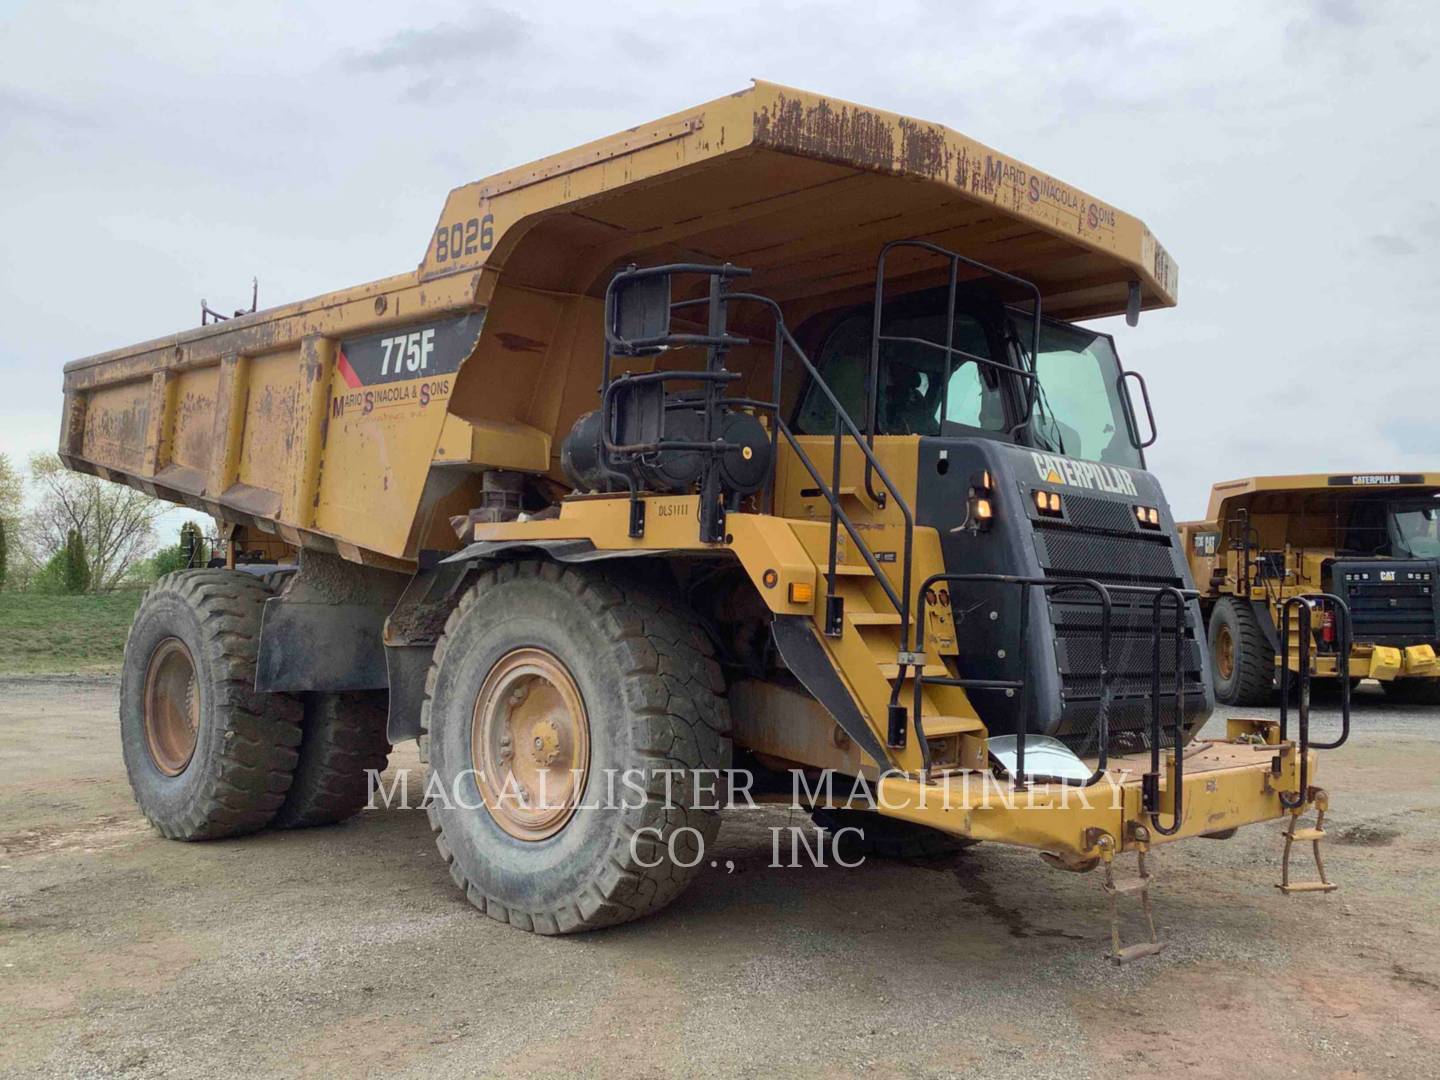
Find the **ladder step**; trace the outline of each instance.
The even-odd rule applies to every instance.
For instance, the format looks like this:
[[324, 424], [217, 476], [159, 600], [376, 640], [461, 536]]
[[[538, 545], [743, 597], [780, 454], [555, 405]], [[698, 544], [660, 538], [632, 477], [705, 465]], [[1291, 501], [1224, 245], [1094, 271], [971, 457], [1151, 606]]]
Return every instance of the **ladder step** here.
[[983, 730], [983, 723], [975, 718], [952, 716], [922, 716], [922, 723], [927, 737], [937, 737]]
[[842, 485], [835, 491], [840, 499], [851, 498], [868, 506], [874, 505], [867, 492], [856, 486], [846, 485]]
[[1335, 883], [1315, 881], [1275, 886], [1286, 894], [1295, 893], [1320, 892], [1329, 892], [1338, 889], [1339, 885]]
[[1106, 886], [1108, 890], [1118, 895], [1131, 895], [1147, 892], [1149, 885], [1149, 878], [1135, 878], [1123, 881], [1116, 882], [1112, 885]]
[[[899, 664], [880, 664], [879, 666], [882, 676], [888, 680], [893, 681], [899, 676]], [[943, 676], [948, 674], [948, 669], [942, 664], [927, 664], [924, 669], [924, 676]], [[907, 681], [913, 679], [915, 671], [914, 666], [907, 666]]]
[[1112, 953], [1111, 958], [1115, 964], [1122, 965], [1134, 960], [1159, 954], [1164, 949], [1164, 943], [1158, 942], [1151, 943], [1140, 943], [1127, 946]]
[[[854, 564], [836, 563], [836, 576], [861, 576], [874, 577], [873, 573], [868, 565], [863, 563]], [[828, 563], [822, 563], [819, 567], [819, 572], [822, 577], [828, 575]]]
[[850, 620], [855, 626], [897, 626], [901, 624], [901, 618], [898, 614], [891, 612], [857, 612], [846, 612]]
[[1294, 830], [1286, 834], [1294, 841], [1318, 841], [1324, 838], [1326, 834], [1322, 829], [1316, 828], [1304, 828]]

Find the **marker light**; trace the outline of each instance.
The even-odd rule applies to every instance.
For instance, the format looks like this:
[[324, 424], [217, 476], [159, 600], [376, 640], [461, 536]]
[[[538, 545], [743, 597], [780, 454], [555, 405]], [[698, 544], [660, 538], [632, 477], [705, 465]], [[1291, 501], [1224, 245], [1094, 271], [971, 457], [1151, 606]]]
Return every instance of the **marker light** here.
[[806, 582], [791, 582], [788, 587], [788, 598], [791, 604], [812, 604], [814, 596], [813, 584]]
[[1038, 489], [1034, 492], [1037, 509], [1042, 515], [1058, 517], [1062, 515], [1062, 504], [1060, 494]]
[[1158, 529], [1160, 525], [1160, 517], [1158, 509], [1154, 507], [1136, 506], [1135, 511], [1137, 519], [1142, 528]]
[[967, 522], [971, 529], [988, 529], [994, 517], [991, 486], [992, 482], [991, 474], [987, 470], [980, 474], [972, 474], [969, 488], [967, 492], [968, 508]]

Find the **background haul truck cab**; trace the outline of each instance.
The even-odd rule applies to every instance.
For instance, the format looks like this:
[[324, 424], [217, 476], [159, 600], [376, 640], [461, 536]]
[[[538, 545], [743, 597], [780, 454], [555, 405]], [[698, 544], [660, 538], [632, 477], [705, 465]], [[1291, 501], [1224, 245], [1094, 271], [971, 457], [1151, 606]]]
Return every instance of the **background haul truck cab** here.
[[[1205, 521], [1180, 526], [1207, 618], [1217, 697], [1225, 704], [1265, 704], [1273, 694], [1281, 651], [1282, 608], [1292, 597], [1320, 592], [1335, 594], [1348, 606], [1354, 633], [1349, 655], [1350, 679], [1377, 678], [1389, 696], [1408, 702], [1440, 704], [1440, 593], [1440, 473], [1368, 473], [1259, 477], [1214, 485]], [[1342, 641], [1331, 618], [1313, 626], [1314, 674], [1333, 681], [1342, 669]], [[1298, 667], [1298, 636], [1288, 666]]]
[[[1144, 852], [1155, 842], [1228, 831], [1321, 804], [1310, 746], [1259, 720], [1177, 755], [1211, 708], [1199, 612], [1169, 508], [1142, 455], [1147, 442], [1111, 340], [1072, 321], [1174, 304], [1177, 268], [1140, 220], [943, 127], [760, 82], [734, 95], [451, 192], [417, 271], [69, 364], [61, 452], [66, 463], [215, 515], [228, 541], [230, 567], [167, 576], [143, 603], [128, 640], [120, 716], [127, 763], [141, 810], [166, 835], [187, 840], [342, 819], [364, 802], [364, 768], [383, 765], [389, 742], [427, 736], [431, 779], [457, 798], [429, 807], [439, 849], [468, 898], [494, 918], [547, 934], [611, 925], [655, 911], [681, 892], [719, 817], [700, 791], [705, 771], [743, 765], [763, 780], [794, 769], [866, 780], [882, 807], [816, 806], [823, 823], [862, 820], [876, 850], [916, 850], [979, 839], [1027, 846], [1074, 870], [1105, 864], [1109, 896], [1145, 891]], [[607, 776], [641, 774], [640, 798], [605, 804]], [[1142, 877], [1115, 886], [1112, 858], [1138, 851]], [[239, 560], [280, 544], [293, 573]], [[1155, 951], [1151, 940], [1112, 952], [1117, 959]]]

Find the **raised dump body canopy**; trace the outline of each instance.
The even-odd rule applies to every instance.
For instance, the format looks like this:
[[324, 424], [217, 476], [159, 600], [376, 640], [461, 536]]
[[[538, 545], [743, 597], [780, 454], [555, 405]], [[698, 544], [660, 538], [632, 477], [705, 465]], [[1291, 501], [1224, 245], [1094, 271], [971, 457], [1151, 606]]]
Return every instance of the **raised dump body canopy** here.
[[[457, 546], [447, 517], [481, 504], [481, 473], [488, 468], [530, 473], [538, 483], [560, 483], [559, 443], [578, 415], [594, 406], [602, 353], [600, 301], [605, 283], [619, 266], [677, 261], [732, 262], [755, 270], [746, 287], [780, 301], [789, 325], [868, 297], [881, 244], [900, 237], [924, 238], [1037, 284], [1046, 314], [1073, 319], [1121, 313], [1134, 289], [1147, 309], [1176, 303], [1178, 269], [1143, 223], [1096, 198], [941, 126], [768, 83], [451, 191], [416, 271], [76, 361], [66, 366], [61, 458], [71, 467], [123, 482], [245, 528], [358, 561], [404, 568], [423, 550]], [[885, 274], [895, 294], [941, 284], [947, 267], [920, 251], [895, 252]], [[764, 367], [759, 349], [733, 355], [731, 367], [751, 376]]]
[[[1180, 527], [1193, 537], [1215, 535], [1215, 541], [1201, 540], [1203, 547], [1223, 543], [1228, 524], [1233, 530], [1242, 511], [1250, 529], [1255, 530], [1254, 545], [1265, 548], [1308, 547], [1331, 549], [1344, 548], [1349, 512], [1356, 502], [1429, 497], [1440, 494], [1440, 472], [1326, 473], [1251, 477], [1216, 483], [1212, 489], [1204, 521], [1184, 523]], [[1192, 541], [1192, 556], [1206, 553], [1195, 549]]]

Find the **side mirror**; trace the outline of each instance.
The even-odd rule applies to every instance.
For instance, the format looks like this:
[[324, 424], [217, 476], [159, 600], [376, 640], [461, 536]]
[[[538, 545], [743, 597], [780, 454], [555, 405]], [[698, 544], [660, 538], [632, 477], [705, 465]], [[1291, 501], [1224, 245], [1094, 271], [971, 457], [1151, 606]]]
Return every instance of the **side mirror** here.
[[671, 310], [671, 276], [667, 273], [631, 277], [615, 283], [612, 297], [613, 309], [610, 330], [613, 344], [618, 352], [631, 353], [651, 347], [670, 334]]
[[1129, 285], [1126, 314], [1126, 323], [1131, 327], [1137, 326], [1142, 304], [1142, 297], [1140, 283], [1132, 280]]

